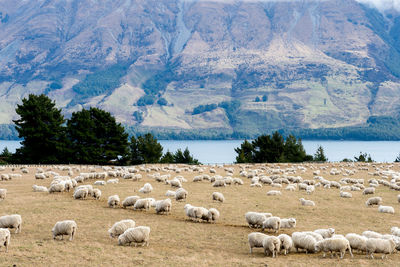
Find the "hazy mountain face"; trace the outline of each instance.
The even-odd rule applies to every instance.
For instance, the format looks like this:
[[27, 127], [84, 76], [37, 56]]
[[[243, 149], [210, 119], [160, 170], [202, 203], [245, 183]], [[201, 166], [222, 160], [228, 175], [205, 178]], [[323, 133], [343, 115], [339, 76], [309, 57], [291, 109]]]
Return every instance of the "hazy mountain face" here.
[[193, 129], [214, 128], [260, 131], [285, 127], [332, 127], [362, 124], [372, 115], [397, 115], [400, 103], [400, 21], [398, 1], [335, 0], [329, 1], [248, 1], [114, 0], [39, 0], [35, 1], [1, 0], [0, 5], [0, 99], [0, 123], [10, 123], [15, 116], [14, 105], [29, 93], [47, 93], [67, 114], [88, 106], [97, 106], [111, 112], [124, 124], [153, 127]]

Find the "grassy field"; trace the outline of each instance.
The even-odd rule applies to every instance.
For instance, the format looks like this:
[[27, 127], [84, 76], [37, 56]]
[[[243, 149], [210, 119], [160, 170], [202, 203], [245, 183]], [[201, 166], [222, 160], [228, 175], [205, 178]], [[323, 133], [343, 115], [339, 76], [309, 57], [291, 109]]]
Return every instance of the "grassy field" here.
[[[397, 192], [382, 186], [378, 187], [375, 195], [383, 197], [383, 204], [395, 207], [395, 215], [378, 213], [377, 208], [367, 208], [364, 203], [370, 196], [365, 196], [360, 192], [352, 192], [354, 198], [348, 199], [339, 198], [339, 189], [327, 189], [319, 188], [310, 196], [303, 191], [290, 192], [282, 189], [282, 196], [267, 196], [266, 192], [273, 189], [268, 185], [261, 188], [250, 187], [250, 179], [241, 177], [245, 185], [220, 188], [213, 188], [209, 182], [192, 182], [193, 177], [199, 172], [184, 171], [179, 174], [171, 171], [171, 178], [180, 174], [189, 181], [182, 186], [190, 193], [185, 203], [173, 201], [172, 213], [168, 215], [157, 215], [152, 207], [148, 212], [142, 212], [119, 208], [112, 209], [107, 207], [107, 197], [117, 193], [122, 200], [127, 196], [136, 195], [158, 199], [165, 199], [165, 191], [173, 189], [168, 185], [156, 182], [142, 171], [143, 179], [138, 182], [120, 179], [120, 183], [97, 187], [102, 190], [101, 200], [73, 200], [71, 192], [49, 194], [32, 191], [32, 184], [49, 186], [51, 179], [41, 180], [34, 180], [35, 168], [30, 166], [29, 173], [10, 181], [0, 181], [0, 188], [8, 189], [7, 198], [0, 203], [0, 215], [19, 213], [23, 221], [21, 234], [12, 234], [9, 252], [0, 251], [0, 266], [39, 266], [43, 265], [56, 266], [133, 266], [137, 265], [154, 266], [261, 266], [389, 266], [399, 265], [400, 259], [399, 254], [390, 255], [387, 260], [381, 260], [378, 255], [372, 260], [356, 252], [352, 260], [348, 253], [342, 261], [337, 258], [322, 258], [322, 254], [292, 253], [286, 256], [282, 255], [275, 259], [264, 256], [262, 249], [255, 249], [253, 255], [249, 253], [247, 235], [255, 230], [248, 227], [243, 215], [248, 211], [270, 212], [274, 215], [283, 218], [296, 217], [298, 226], [293, 230], [283, 229], [278, 233], [287, 233], [333, 227], [338, 234], [361, 233], [366, 230], [372, 230], [383, 233], [389, 233], [392, 226], [400, 226], [400, 216], [398, 211]], [[114, 222], [128, 218], [133, 219], [137, 225], [151, 226], [150, 243], [148, 247], [119, 247], [116, 239], [110, 239], [107, 231]], [[215, 207], [220, 211], [220, 219], [214, 224], [193, 222], [186, 219], [183, 207], [187, 203], [208, 208]], [[53, 241], [51, 233], [51, 229], [58, 220], [74, 219], [79, 226], [74, 241]], [[350, 178], [365, 178], [366, 185], [369, 178], [380, 178], [367, 173], [376, 171], [371, 164], [368, 171], [359, 171], [358, 166], [350, 167], [343, 165], [344, 169], [352, 169], [357, 172]], [[327, 166], [327, 170], [320, 173], [326, 179], [338, 181], [343, 175], [332, 176], [328, 174], [331, 167], [342, 168], [337, 164], [315, 164], [315, 168]], [[305, 165], [308, 171], [297, 170], [295, 175], [307, 179], [313, 179], [311, 165]], [[150, 182], [154, 188], [152, 193], [144, 195], [137, 191], [145, 182]], [[226, 200], [224, 204], [211, 201], [211, 194], [216, 191], [222, 192]], [[305, 207], [300, 205], [300, 196], [315, 201], [316, 207]], [[234, 177], [239, 177], [239, 166], [235, 166]], [[216, 168], [218, 174], [225, 175], [224, 168]], [[53, 169], [64, 176], [67, 172], [57, 170], [55, 165]], [[395, 165], [390, 169], [400, 171], [400, 165]], [[376, 165], [381, 169], [387, 169], [389, 165]], [[0, 173], [12, 173], [10, 167]], [[293, 165], [279, 165], [283, 169]], [[89, 180], [84, 184], [93, 184], [94, 180]], [[252, 165], [252, 169], [262, 167]], [[21, 173], [18, 168], [13, 173]]]

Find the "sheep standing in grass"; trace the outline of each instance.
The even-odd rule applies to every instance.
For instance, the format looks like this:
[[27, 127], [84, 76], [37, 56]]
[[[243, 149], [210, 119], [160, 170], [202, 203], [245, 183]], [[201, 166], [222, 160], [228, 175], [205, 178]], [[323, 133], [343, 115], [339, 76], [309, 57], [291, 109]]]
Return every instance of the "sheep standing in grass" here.
[[313, 201], [304, 199], [305, 198], [300, 198], [300, 201], [303, 206], [315, 206], [315, 203]]
[[126, 197], [122, 203], [123, 208], [128, 208], [126, 207], [134, 206], [137, 200], [141, 198], [138, 196], [129, 196], [127, 197]]
[[294, 218], [290, 218], [286, 219], [281, 219], [281, 223], [280, 228], [295, 228], [296, 226], [296, 219]]
[[155, 209], [157, 214], [165, 212], [168, 215], [169, 212], [171, 212], [172, 204], [171, 199], [167, 198], [168, 199], [158, 201], [156, 202]]
[[8, 251], [8, 247], [10, 243], [11, 235], [9, 230], [7, 229], [0, 228], [0, 250], [2, 246], [4, 246], [6, 250], [7, 253]]
[[380, 197], [372, 197], [368, 199], [365, 203], [367, 207], [375, 205], [380, 205], [382, 202], [382, 198]]
[[314, 231], [316, 233], [321, 235], [324, 239], [329, 238], [331, 238], [335, 233], [335, 229], [333, 228], [329, 228], [327, 229], [318, 229]]
[[75, 191], [73, 195], [73, 198], [76, 199], [86, 199], [88, 195], [88, 191], [87, 188], [82, 188], [80, 189]]
[[261, 233], [257, 232], [253, 232], [248, 235], [248, 239], [250, 250], [250, 254], [252, 254], [253, 248], [263, 248], [263, 241], [268, 235]]
[[340, 193], [340, 197], [345, 198], [352, 198], [352, 194], [349, 192], [341, 191]]
[[287, 255], [290, 251], [290, 250], [293, 246], [293, 242], [292, 238], [288, 235], [286, 234], [282, 234], [278, 236], [278, 237], [281, 243], [281, 247], [280, 249], [284, 251], [284, 255]]
[[315, 250], [315, 245], [317, 242], [317, 240], [311, 235], [301, 232], [295, 232], [292, 234], [293, 246], [298, 252], [298, 249], [302, 249], [306, 250], [306, 253], [311, 252], [312, 254]]
[[385, 213], [394, 214], [395, 212], [393, 207], [389, 206], [384, 206], [380, 205], [378, 208], [378, 211], [381, 213]]
[[101, 196], [101, 194], [102, 194], [100, 189], [95, 188], [94, 190], [93, 188], [93, 192], [92, 197], [97, 200], [99, 200]]
[[350, 233], [345, 236], [345, 237], [349, 242], [351, 247], [353, 250], [357, 250], [362, 252], [366, 252], [366, 243], [368, 239], [367, 237], [363, 236], [354, 233]]
[[391, 230], [391, 234], [395, 236], [400, 237], [400, 228], [396, 227], [392, 227]]
[[61, 235], [61, 239], [63, 239], [63, 235], [67, 235], [70, 236], [69, 240], [72, 241], [76, 232], [77, 228], [77, 225], [75, 221], [71, 220], [63, 220], [65, 221], [60, 221], [56, 223], [52, 230], [53, 239], [56, 239], [57, 236]]
[[225, 201], [224, 195], [222, 193], [218, 192], [213, 192], [212, 195], [212, 200], [214, 200], [218, 201], [222, 203]]
[[146, 183], [143, 187], [139, 189], [140, 194], [141, 193], [146, 193], [144, 194], [149, 193], [153, 190], [153, 188], [150, 183]]
[[276, 190], [272, 190], [267, 192], [267, 196], [275, 196], [282, 195], [282, 193], [280, 191]]
[[267, 255], [267, 256], [271, 253], [273, 258], [277, 257], [278, 254], [280, 250], [281, 244], [280, 240], [278, 237], [272, 236], [268, 236], [263, 239], [263, 246], [265, 255]]
[[114, 238], [119, 236], [125, 232], [128, 228], [134, 228], [135, 226], [135, 221], [134, 221], [130, 219], [124, 219], [126, 220], [122, 220], [115, 223], [114, 224], [108, 231], [109, 234], [111, 238]]
[[145, 198], [143, 199], [138, 199], [135, 203], [133, 207], [134, 210], [149, 210], [151, 204], [151, 200], [149, 198]]
[[262, 225], [262, 229], [264, 232], [264, 229], [271, 229], [275, 231], [276, 234], [279, 231], [281, 223], [281, 219], [279, 217], [273, 216], [274, 217], [270, 217], [265, 220]]
[[65, 184], [60, 182], [58, 183], [53, 183], [51, 184], [49, 189], [49, 193], [60, 192], [61, 192], [65, 191]]
[[375, 188], [373, 187], [368, 187], [366, 188], [365, 188], [362, 194], [365, 195], [370, 194], [374, 194], [375, 192]]
[[108, 207], [113, 208], [114, 208], [119, 205], [120, 201], [120, 199], [118, 195], [113, 195], [109, 197], [108, 200], [107, 205], [108, 203]]
[[6, 198], [7, 190], [8, 189], [0, 189], [0, 201], [5, 199]]
[[220, 214], [218, 210], [214, 208], [210, 208], [208, 212], [208, 215], [212, 223], [213, 222], [217, 222], [215, 221], [219, 219]]
[[272, 214], [270, 213], [249, 212], [248, 212], [245, 214], [245, 218], [250, 228], [254, 227], [255, 228], [261, 228], [263, 224], [263, 223], [267, 218], [272, 216]]
[[382, 239], [383, 237], [383, 235], [379, 233], [372, 231], [367, 230], [369, 231], [364, 231], [362, 234], [362, 236], [364, 236], [368, 238], [378, 238]]
[[144, 226], [139, 226], [134, 228], [129, 228], [122, 234], [118, 237], [118, 244], [123, 246], [124, 245], [134, 243], [136, 248], [137, 244], [141, 242], [142, 246], [147, 245], [148, 247], [149, 243], [150, 227]]
[[175, 193], [175, 197], [176, 201], [185, 200], [187, 197], [188, 193], [184, 188], [180, 188], [176, 190]]
[[32, 187], [34, 192], [48, 192], [48, 189], [44, 186], [33, 185]]
[[5, 228], [16, 229], [15, 232], [15, 233], [19, 233], [21, 232], [22, 222], [22, 217], [18, 214], [14, 214], [12, 215], [7, 215], [0, 217], [0, 228]]
[[328, 238], [323, 240], [316, 243], [315, 246], [315, 251], [317, 252], [322, 251], [323, 253], [323, 257], [327, 256], [326, 255], [326, 252], [330, 251], [331, 253], [334, 252], [340, 252], [340, 257], [342, 260], [345, 254], [346, 250], [348, 250], [352, 258], [353, 256], [349, 242], [347, 239], [339, 238]]
[[374, 258], [372, 253], [383, 253], [382, 258], [383, 259], [384, 259], [385, 255], [387, 259], [387, 254], [389, 254], [393, 253], [396, 247], [396, 246], [395, 242], [391, 239], [385, 240], [387, 239], [373, 238], [369, 238], [366, 243], [366, 248], [367, 252], [371, 258]]
[[175, 191], [167, 190], [166, 194], [165, 195], [165, 196], [170, 197], [171, 197], [175, 198], [176, 196], [176, 192]]

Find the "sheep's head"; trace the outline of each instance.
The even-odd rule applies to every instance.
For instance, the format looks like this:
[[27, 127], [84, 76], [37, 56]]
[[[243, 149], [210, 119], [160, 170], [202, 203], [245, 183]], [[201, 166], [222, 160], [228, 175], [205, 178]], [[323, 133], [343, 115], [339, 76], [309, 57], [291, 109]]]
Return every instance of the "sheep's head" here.
[[321, 244], [322, 243], [318, 242], [314, 245], [314, 249], [316, 253], [317, 252], [321, 251]]

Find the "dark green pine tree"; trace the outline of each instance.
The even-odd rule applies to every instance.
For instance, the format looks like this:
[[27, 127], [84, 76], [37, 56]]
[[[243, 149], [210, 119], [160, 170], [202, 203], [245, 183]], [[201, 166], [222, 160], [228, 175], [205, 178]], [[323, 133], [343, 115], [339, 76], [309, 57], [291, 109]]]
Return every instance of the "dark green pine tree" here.
[[157, 140], [151, 133], [148, 133], [143, 136], [138, 136], [137, 138], [133, 137], [131, 139], [131, 150], [130, 152], [131, 164], [154, 163], [159, 163], [162, 156], [163, 147], [161, 145]]
[[17, 149], [13, 159], [17, 162], [30, 163], [40, 163], [44, 164], [65, 162], [66, 156], [66, 151], [65, 128], [63, 125], [65, 121], [60, 109], [57, 109], [55, 103], [44, 94], [38, 95], [31, 94], [22, 100], [22, 105], [17, 105], [16, 112], [21, 118], [14, 121], [19, 137], [23, 139], [21, 148]]
[[193, 158], [193, 157], [190, 153], [189, 149], [186, 146], [186, 149], [182, 152], [181, 148], [177, 150], [174, 155], [174, 163], [191, 164], [199, 164], [198, 160]]
[[165, 164], [170, 163], [174, 163], [174, 154], [169, 151], [167, 151], [163, 156], [160, 161], [160, 163], [164, 163]]
[[69, 142], [70, 154], [69, 162], [84, 164], [97, 164], [122, 163], [127, 159], [128, 153], [128, 135], [125, 131], [124, 127], [119, 123], [117, 123], [114, 117], [110, 113], [100, 109], [91, 107], [89, 110], [85, 109], [73, 113], [71, 118], [67, 123], [67, 137]]
[[246, 139], [241, 145], [240, 147], [234, 149], [237, 154], [238, 154], [236, 158], [236, 163], [252, 163], [253, 161], [253, 145], [249, 142]]
[[317, 149], [315, 154], [314, 155], [313, 160], [317, 162], [324, 162], [328, 161], [327, 157], [325, 155], [324, 150], [322, 146], [319, 146]]
[[301, 141], [301, 139], [296, 139], [296, 137], [292, 135], [290, 135], [286, 138], [284, 146], [284, 151], [282, 157], [283, 158], [282, 162], [301, 162], [305, 161], [306, 157], [306, 153]]

